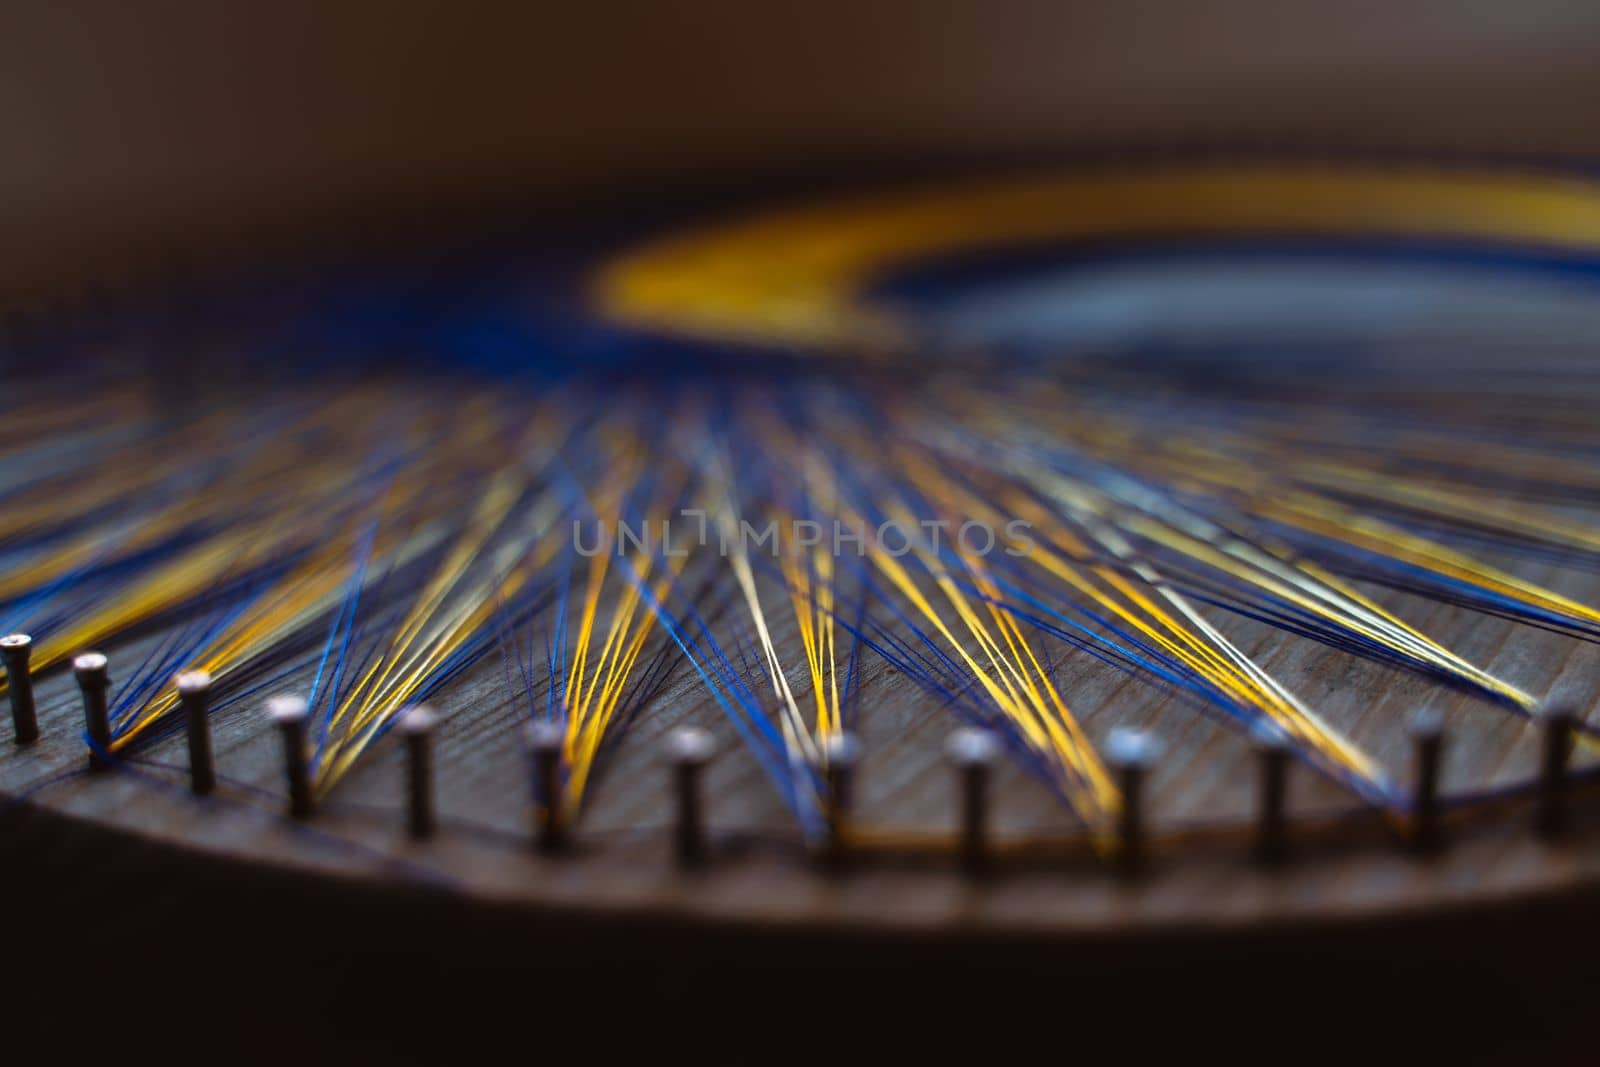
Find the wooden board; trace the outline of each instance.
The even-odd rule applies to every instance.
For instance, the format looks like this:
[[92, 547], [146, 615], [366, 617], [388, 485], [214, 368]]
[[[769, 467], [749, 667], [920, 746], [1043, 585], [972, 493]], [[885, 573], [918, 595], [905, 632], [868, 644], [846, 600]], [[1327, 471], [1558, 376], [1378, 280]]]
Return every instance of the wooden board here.
[[[428, 843], [411, 842], [404, 832], [403, 751], [392, 736], [369, 754], [308, 824], [285, 819], [279, 738], [257, 707], [235, 707], [213, 717], [221, 791], [206, 801], [189, 796], [181, 735], [142, 752], [121, 770], [86, 772], [78, 695], [70, 676], [56, 673], [38, 684], [43, 741], [0, 751], [0, 787], [46, 813], [100, 825], [151, 843], [326, 879], [445, 888], [478, 901], [563, 913], [682, 919], [711, 924], [1102, 936], [1107, 932], [1258, 927], [1392, 916], [1590, 891], [1600, 878], [1600, 810], [1584, 811], [1571, 841], [1551, 846], [1532, 837], [1526, 803], [1479, 804], [1452, 828], [1452, 847], [1432, 861], [1411, 856], [1391, 828], [1329, 782], [1297, 770], [1290, 795], [1300, 833], [1294, 862], [1278, 872], [1258, 869], [1248, 857], [1257, 757], [1239, 733], [1118, 672], [1069, 659], [1060, 666], [1060, 686], [1098, 742], [1118, 722], [1148, 725], [1171, 743], [1151, 785], [1156, 860], [1147, 878], [1127, 885], [1084, 846], [1069, 813], [1041, 785], [1010, 766], [996, 776], [996, 844], [1010, 854], [993, 879], [974, 883], [947, 859], [912, 847], [866, 848], [846, 874], [819, 870], [773, 790], [689, 669], [680, 667], [624, 736], [590, 795], [570, 855], [540, 856], [532, 849], [529, 767], [500, 662], [484, 661], [436, 702], [445, 717], [435, 742], [442, 831]], [[1524, 718], [1418, 678], [1235, 618], [1225, 623], [1232, 637], [1405, 780], [1409, 751], [1404, 722], [1422, 705], [1447, 709], [1450, 730], [1445, 790], [1457, 796], [1528, 780], [1536, 765], [1537, 727]], [[955, 794], [941, 745], [956, 722], [904, 679], [874, 662], [862, 687], [859, 824], [869, 843], [888, 828], [944, 842], [954, 830]], [[1530, 692], [1590, 698], [1598, 651], [1584, 642], [1385, 593], [1389, 606]], [[706, 797], [715, 860], [703, 871], [679, 872], [671, 855], [672, 796], [661, 746], [666, 732], [684, 722], [716, 734], [723, 750], [708, 771]], [[1600, 592], [1596, 576], [1543, 573], [1561, 589], [1582, 597]], [[114, 668], [141, 655], [134, 643], [109, 648]]]

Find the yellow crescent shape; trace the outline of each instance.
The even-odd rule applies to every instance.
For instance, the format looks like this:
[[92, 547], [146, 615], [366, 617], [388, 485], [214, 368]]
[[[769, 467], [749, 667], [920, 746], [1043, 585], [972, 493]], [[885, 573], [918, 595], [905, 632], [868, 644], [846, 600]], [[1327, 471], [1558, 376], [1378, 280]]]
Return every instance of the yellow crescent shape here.
[[1158, 236], [1354, 236], [1452, 240], [1572, 253], [1600, 251], [1600, 182], [1570, 174], [1402, 167], [1363, 169], [1321, 166], [1219, 165], [1172, 168], [1104, 168], [949, 182], [793, 208], [644, 243], [605, 263], [593, 280], [593, 297], [600, 315], [623, 326], [694, 338], [826, 350], [888, 344], [906, 336], [906, 325], [864, 296], [872, 282], [917, 259], [978, 247]]

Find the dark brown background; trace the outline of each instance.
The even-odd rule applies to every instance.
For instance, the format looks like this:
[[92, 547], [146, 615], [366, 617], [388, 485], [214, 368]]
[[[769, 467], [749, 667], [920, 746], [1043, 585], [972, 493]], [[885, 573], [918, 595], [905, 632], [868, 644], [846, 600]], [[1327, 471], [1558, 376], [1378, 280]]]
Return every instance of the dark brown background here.
[[648, 3], [384, 3], [377, 0], [156, 0], [146, 3], [21, 1], [0, 12], [0, 284], [45, 278], [172, 243], [200, 245], [352, 215], [429, 215], [526, 191], [643, 184], [664, 178], [915, 156], [1058, 148], [1078, 143], [1203, 141], [1586, 152], [1600, 147], [1593, 106], [1600, 97], [1600, 7], [1586, 0], [1370, 2], [1126, 0], [1120, 3], [954, 0]]

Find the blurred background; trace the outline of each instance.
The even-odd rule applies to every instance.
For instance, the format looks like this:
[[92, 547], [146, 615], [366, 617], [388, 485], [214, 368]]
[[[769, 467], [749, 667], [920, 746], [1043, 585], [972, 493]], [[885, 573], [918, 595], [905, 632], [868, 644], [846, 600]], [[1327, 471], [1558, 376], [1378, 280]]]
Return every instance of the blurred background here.
[[764, 173], [831, 170], [846, 165], [1060, 151], [1075, 146], [1223, 144], [1586, 155], [1600, 147], [1593, 106], [1600, 97], [1600, 6], [1589, 0], [1414, 0], [1410, 2], [974, 0], [812, 0], [804, 4], [613, 2], [569, 4], [336, 0], [158, 0], [137, 4], [20, 0], [0, 11], [0, 288], [9, 294], [164, 254], [292, 239], [332, 223], [445, 225], [515, 204]]

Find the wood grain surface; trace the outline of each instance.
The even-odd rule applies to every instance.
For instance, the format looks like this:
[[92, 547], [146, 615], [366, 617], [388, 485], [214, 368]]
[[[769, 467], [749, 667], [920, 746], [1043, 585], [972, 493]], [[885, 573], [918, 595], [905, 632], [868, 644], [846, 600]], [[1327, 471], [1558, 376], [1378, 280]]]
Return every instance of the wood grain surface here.
[[[996, 877], [974, 883], [937, 849], [954, 833], [955, 793], [941, 745], [956, 722], [912, 684], [869, 657], [861, 693], [860, 855], [846, 874], [821, 871], [768, 783], [689, 668], [677, 666], [607, 759], [582, 813], [571, 854], [541, 857], [532, 849], [529, 766], [501, 663], [491, 656], [434, 702], [445, 715], [435, 742], [442, 832], [428, 843], [410, 842], [404, 830], [403, 751], [392, 735], [368, 754], [308, 824], [285, 819], [279, 738], [259, 708], [236, 706], [213, 716], [221, 792], [206, 801], [188, 795], [182, 735], [141, 752], [122, 770], [86, 773], [80, 707], [71, 676], [56, 674], [38, 685], [44, 740], [0, 751], [0, 788], [45, 813], [110, 828], [150, 844], [327, 879], [441, 889], [489, 904], [513, 904], [555, 914], [671, 917], [711, 924], [1103, 936], [1109, 932], [1253, 927], [1366, 919], [1588, 892], [1600, 877], [1600, 811], [1584, 797], [1575, 834], [1557, 846], [1533, 838], [1526, 802], [1466, 804], [1451, 826], [1451, 848], [1434, 860], [1412, 857], [1390, 825], [1334, 785], [1297, 767], [1290, 794], [1297, 829], [1294, 861], [1282, 871], [1261, 871], [1248, 858], [1248, 833], [1256, 780], [1255, 755], [1237, 731], [1116, 670], [1056, 650], [1058, 684], [1097, 742], [1119, 722], [1149, 726], [1170, 745], [1151, 782], [1156, 858], [1148, 878], [1126, 885], [1084, 846], [1069, 812], [1037, 782], [1009, 766], [997, 776], [994, 816], [1001, 861]], [[1226, 631], [1268, 669], [1407, 781], [1407, 716], [1424, 705], [1448, 712], [1445, 792], [1457, 799], [1528, 780], [1536, 764], [1537, 726], [1502, 708], [1249, 621], [1218, 614]], [[1591, 644], [1375, 589], [1385, 604], [1475, 661], [1534, 693], [1564, 696], [1592, 709], [1597, 650]], [[702, 872], [677, 871], [669, 848], [672, 801], [662, 738], [683, 722], [712, 730], [722, 746], [705, 782], [715, 860]], [[1600, 576], [1521, 565], [1522, 572], [1582, 599], [1600, 595]], [[114, 667], [138, 661], [141, 640], [108, 647]], [[782, 648], [796, 640], [780, 626], [773, 635]], [[896, 845], [875, 846], [892, 830]]]

